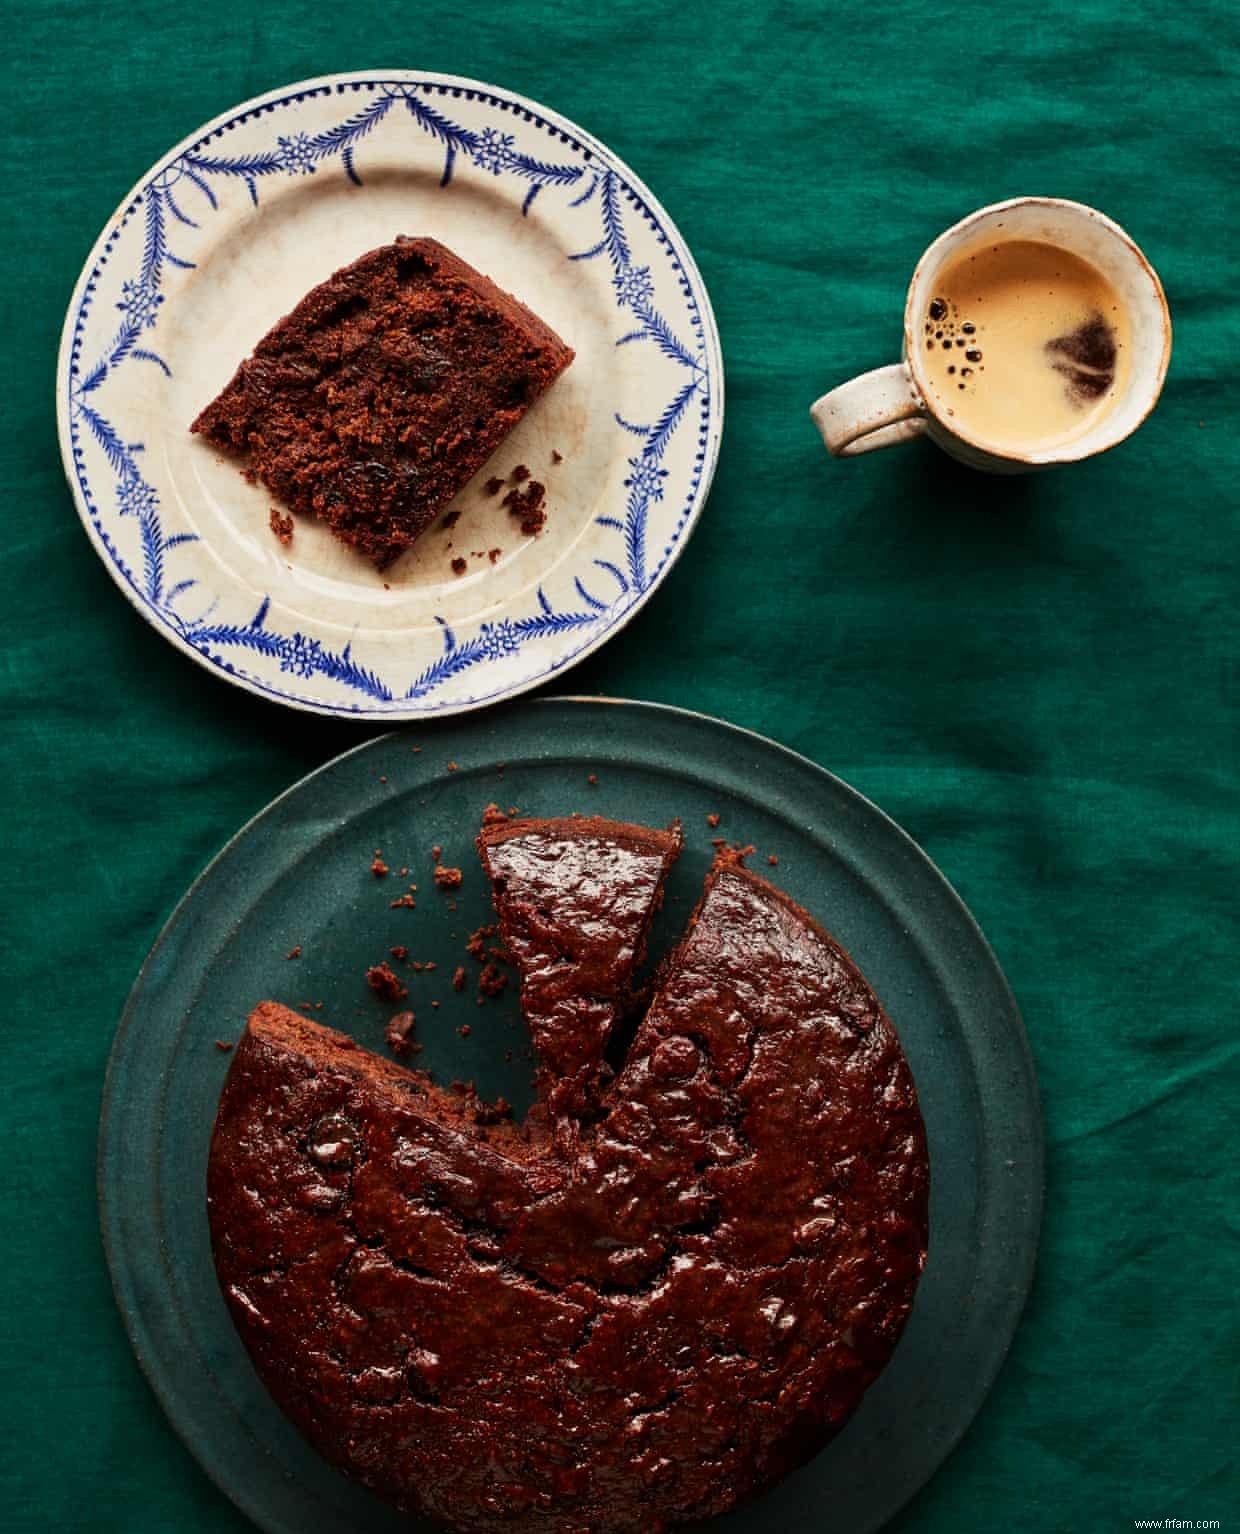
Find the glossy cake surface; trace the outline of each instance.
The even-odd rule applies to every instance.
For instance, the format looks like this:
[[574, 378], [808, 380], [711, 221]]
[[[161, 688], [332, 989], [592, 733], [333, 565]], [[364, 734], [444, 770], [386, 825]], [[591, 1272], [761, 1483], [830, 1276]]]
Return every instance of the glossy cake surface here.
[[[838, 1431], [891, 1354], [911, 1306], [927, 1245], [928, 1160], [913, 1083], [893, 1030], [872, 991], [842, 949], [792, 900], [726, 854], [718, 859], [680, 945], [662, 963], [647, 1010], [615, 1079], [600, 1068], [609, 1022], [585, 1009], [587, 1047], [574, 1054], [546, 970], [566, 928], [512, 946], [535, 1039], [546, 1016], [539, 1105], [524, 1127], [487, 1122], [475, 1103], [271, 1002], [258, 1007], [237, 1049], [221, 1102], [210, 1155], [209, 1208], [217, 1269], [237, 1327], [272, 1394], [326, 1457], [389, 1499], [459, 1529], [646, 1534], [723, 1512], [809, 1457]], [[591, 820], [485, 827], [482, 842], [502, 920], [508, 898], [555, 916], [554, 867], [564, 868], [561, 913], [583, 902], [573, 974], [609, 1006], [629, 983], [675, 836]], [[609, 870], [628, 937], [619, 940], [605, 918]]]

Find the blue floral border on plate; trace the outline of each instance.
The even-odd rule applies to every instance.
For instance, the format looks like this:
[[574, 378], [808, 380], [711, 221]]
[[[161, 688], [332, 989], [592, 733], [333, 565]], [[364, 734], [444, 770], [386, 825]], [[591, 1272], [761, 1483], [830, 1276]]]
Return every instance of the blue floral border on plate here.
[[[296, 706], [332, 714], [418, 717], [458, 711], [527, 691], [596, 647], [650, 594], [679, 552], [709, 484], [721, 432], [721, 369], [713, 320], [687, 249], [668, 232], [643, 187], [608, 152], [569, 124], [553, 122], [532, 104], [471, 81], [424, 75], [380, 78], [351, 76], [312, 82], [247, 104], [165, 158], [135, 191], [98, 249], [66, 321], [68, 376], [58, 372], [58, 397], [68, 429], [67, 469], [114, 575], [142, 611], [199, 660], [246, 687]], [[460, 155], [485, 172], [526, 180], [523, 216], [545, 188], [573, 189], [572, 207], [598, 201], [601, 238], [570, 259], [609, 261], [616, 304], [632, 316], [632, 327], [616, 344], [647, 342], [685, 370], [686, 380], [653, 421], [641, 425], [616, 416], [617, 424], [636, 439], [627, 467], [625, 516], [595, 518], [621, 540], [616, 560], [593, 560], [615, 590], [608, 601], [574, 578], [579, 607], [557, 609], [539, 586], [537, 611], [480, 625], [476, 634], [461, 640], [442, 618], [443, 653], [401, 690], [353, 658], [351, 642], [338, 652], [302, 632], [282, 633], [269, 626], [270, 597], [263, 598], [248, 625], [210, 623], [211, 611], [187, 620], [176, 607], [198, 582], [170, 580], [170, 556], [197, 533], [165, 534], [157, 489], [141, 474], [142, 443], [126, 442], [92, 397], [121, 366], [136, 364], [172, 371], [144, 336], [157, 327], [166, 268], [194, 266], [173, 248], [177, 226], [198, 228], [200, 217], [218, 208], [214, 179], [242, 180], [256, 206], [263, 177], [308, 175], [334, 159], [353, 183], [363, 185], [355, 156], [359, 143], [395, 108], [444, 147], [441, 187], [449, 185]], [[245, 122], [312, 97], [377, 92], [367, 105], [323, 132], [276, 134], [273, 149], [230, 157], [211, 152], [211, 143]], [[84, 328], [103, 269], [126, 226], [142, 208], [145, 228], [140, 267], [122, 283], [117, 332], [104, 354], [92, 363], [83, 362]], [[553, 657], [536, 673], [488, 692], [436, 703], [429, 695], [467, 669], [519, 652], [533, 641], [582, 632], [583, 644]], [[698, 435], [689, 487], [673, 531], [651, 569], [646, 547], [649, 507], [664, 496], [664, 453], [697, 401]], [[667, 252], [694, 329], [692, 351], [655, 306], [651, 267], [636, 265], [624, 227], [623, 200], [639, 213]], [[436, 96], [479, 101], [516, 115], [579, 152], [581, 163], [570, 164], [524, 155], [500, 127], [465, 128], [428, 99]], [[114, 476], [115, 513], [138, 520], [142, 555], [140, 574], [120, 554], [88, 478], [83, 441], [86, 432], [103, 449]], [[362, 701], [348, 706], [292, 693], [242, 665], [225, 651], [264, 655], [289, 677], [324, 677], [358, 692]]]

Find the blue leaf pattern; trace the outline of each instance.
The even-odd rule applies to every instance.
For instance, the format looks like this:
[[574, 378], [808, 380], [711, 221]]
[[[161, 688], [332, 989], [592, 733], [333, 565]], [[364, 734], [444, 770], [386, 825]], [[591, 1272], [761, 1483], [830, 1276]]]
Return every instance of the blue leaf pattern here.
[[[654, 306], [655, 283], [649, 267], [636, 264], [623, 220], [622, 198], [635, 200], [614, 171], [595, 164], [557, 163], [518, 150], [515, 134], [494, 126], [477, 131], [453, 121], [424, 97], [418, 83], [387, 82], [368, 105], [322, 133], [278, 132], [267, 150], [231, 156], [204, 152], [204, 140], [157, 173], [140, 194], [144, 223], [140, 269], [122, 285], [119, 328], [107, 353], [70, 388], [74, 426], [83, 425], [103, 451], [116, 478], [115, 510], [137, 522], [142, 556], [141, 593], [190, 645], [232, 671], [222, 652], [238, 651], [264, 657], [289, 678], [325, 677], [375, 702], [422, 699], [472, 667], [514, 656], [529, 644], [600, 626], [649, 587], [645, 542], [649, 507], [664, 495], [661, 460], [695, 397], [707, 389], [705, 358], [693, 353]], [[198, 582], [184, 578], [166, 588], [165, 557], [199, 537], [193, 532], [164, 537], [158, 492], [142, 477], [136, 457], [140, 444], [127, 444], [99, 408], [87, 402], [128, 358], [157, 366], [169, 378], [172, 370], [156, 351], [138, 344], [144, 331], [157, 329], [164, 298], [161, 288], [166, 268], [192, 269], [193, 263], [169, 248], [168, 219], [192, 231], [201, 227], [172, 189], [183, 181], [196, 192], [195, 212], [219, 210], [215, 179], [243, 182], [255, 206], [262, 177], [311, 175], [334, 158], [353, 185], [363, 184], [354, 159], [359, 145], [401, 100], [411, 120], [445, 149], [441, 185], [449, 186], [460, 155], [484, 174], [515, 177], [530, 183], [521, 206], [525, 215], [543, 189], [582, 187], [567, 205], [573, 209], [597, 201], [602, 238], [570, 259], [587, 262], [604, 256], [611, 267], [615, 303], [636, 322], [615, 345], [648, 342], [690, 375], [652, 424], [645, 427], [616, 416], [617, 425], [637, 440], [629, 464], [624, 517], [600, 516], [595, 522], [622, 535], [625, 568], [608, 559], [593, 562], [616, 588], [606, 601], [574, 579], [582, 608], [560, 611], [540, 586], [534, 614], [483, 622], [477, 634], [460, 639], [442, 618], [444, 650], [403, 692], [352, 658], [349, 644], [340, 652], [301, 632], [285, 634], [266, 626], [272, 599], [265, 596], [249, 625], [208, 622], [215, 600], [201, 617], [188, 622], [174, 611], [174, 603]], [[127, 579], [134, 579], [105, 531], [104, 544]]]

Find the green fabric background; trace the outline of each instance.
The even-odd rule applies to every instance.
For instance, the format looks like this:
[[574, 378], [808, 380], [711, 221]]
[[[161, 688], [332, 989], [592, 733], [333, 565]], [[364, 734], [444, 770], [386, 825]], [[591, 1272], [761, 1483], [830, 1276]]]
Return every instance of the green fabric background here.
[[[0, 885], [9, 1041], [2, 1076], [4, 1303], [0, 1310], [0, 1523], [8, 1530], [238, 1532], [247, 1527], [172, 1435], [133, 1361], [113, 1305], [97, 1236], [93, 1145], [103, 1070], [119, 1010], [142, 957], [187, 884], [234, 829], [294, 779], [361, 737], [354, 727], [289, 714], [225, 687], [173, 651], [127, 607], [89, 547], [64, 484], [55, 437], [53, 370], [64, 306], [91, 241], [132, 183], [172, 142], [244, 97], [318, 72], [395, 65], [472, 74], [543, 100], [599, 135], [655, 189], [695, 253], [717, 310], [728, 371], [728, 423], [714, 491], [689, 552], [632, 628], [572, 674], [571, 687], [688, 705], [766, 732], [828, 766], [888, 810], [938, 861], [988, 933], [1021, 1003], [1040, 1070], [1048, 1129], [1048, 1198], [1037, 1286], [1008, 1365], [967, 1441], [898, 1523], [900, 1532], [1130, 1530], [1135, 1518], [1238, 1519], [1237, 1168], [1238, 560], [1236, 106], [1240, 34], [1235, 7], [1103, 0], [1022, 10], [972, 0], [831, 9], [818, 0], [641, 5], [324, 3], [0, 4], [10, 56], [4, 111], [7, 235], [0, 249], [4, 322], [2, 758], [8, 841]], [[1056, 475], [1012, 483], [975, 476], [923, 445], [846, 464], [827, 460], [805, 412], [817, 392], [895, 356], [903, 291], [917, 254], [939, 230], [980, 203], [1028, 191], [1082, 198], [1125, 223], [1162, 272], [1176, 319], [1175, 353], [1163, 404], [1137, 438], [1110, 456]]]

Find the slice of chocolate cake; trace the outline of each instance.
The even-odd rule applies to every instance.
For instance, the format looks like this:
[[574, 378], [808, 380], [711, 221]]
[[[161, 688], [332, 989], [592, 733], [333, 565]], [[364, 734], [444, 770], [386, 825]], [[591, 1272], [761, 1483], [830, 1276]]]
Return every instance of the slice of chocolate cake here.
[[318, 515], [341, 538], [384, 568], [419, 536], [572, 360], [575, 353], [535, 314], [435, 240], [401, 238], [362, 257], [315, 288], [261, 340], [220, 395], [201, 412], [190, 428], [224, 449], [247, 456], [249, 472], [298, 515]]
[[[491, 1123], [480, 1106], [272, 1002], [258, 1007], [234, 1053], [209, 1156], [208, 1207], [217, 1272], [237, 1328], [271, 1394], [325, 1457], [402, 1508], [461, 1530], [548, 1534], [649, 1534], [723, 1513], [806, 1459], [838, 1432], [892, 1352], [911, 1306], [926, 1252], [928, 1161], [913, 1083], [892, 1028], [867, 983], [842, 949], [792, 900], [725, 854], [717, 861], [683, 940], [667, 961], [621, 1073], [601, 1091], [578, 1141], [568, 1143], [538, 1114], [523, 1127]], [[632, 828], [585, 822], [580, 841], [600, 852], [572, 963], [601, 941], [596, 977], [611, 985], [608, 901], [613, 868], [620, 907], [628, 900]], [[555, 867], [575, 901], [590, 881], [563, 831], [544, 829], [547, 855], [529, 825], [512, 840], [527, 843], [546, 902], [557, 900]]]
[[479, 855], [490, 880], [503, 943], [521, 972], [521, 1005], [539, 1061], [540, 1096], [552, 1114], [587, 1115], [597, 1103], [599, 1090], [611, 1074], [603, 1054], [616, 1021], [631, 1002], [630, 981], [644, 955], [647, 932], [661, 901], [664, 881], [683, 844], [679, 823], [664, 831], [597, 818], [500, 821], [484, 826], [478, 840]]

